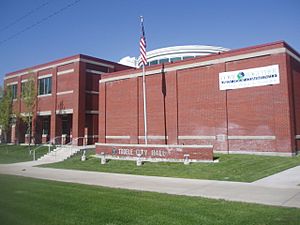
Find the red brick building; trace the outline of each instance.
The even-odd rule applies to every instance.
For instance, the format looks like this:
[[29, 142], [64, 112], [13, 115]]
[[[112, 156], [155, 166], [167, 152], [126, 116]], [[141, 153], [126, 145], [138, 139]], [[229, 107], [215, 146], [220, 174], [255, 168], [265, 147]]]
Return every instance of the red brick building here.
[[[284, 42], [277, 42], [268, 44], [235, 50], [207, 56], [170, 63], [146, 67], [146, 72], [148, 131], [148, 143], [153, 144], [184, 145], [213, 145], [214, 151], [227, 152], [264, 154], [289, 156], [295, 155], [300, 148], [300, 55]], [[117, 143], [140, 144], [144, 142], [143, 102], [142, 87], [142, 69], [129, 69], [103, 75], [99, 83], [99, 143]], [[80, 137], [77, 126], [78, 120], [78, 116], [73, 122], [73, 130], [77, 132]], [[90, 128], [95, 130], [90, 134], [96, 134], [96, 128]], [[236, 74], [236, 79], [231, 77]]]
[[[57, 141], [68, 142], [71, 138], [75, 139], [79, 138], [80, 143], [85, 139], [89, 143], [94, 143], [98, 138], [98, 94], [98, 83], [103, 73], [113, 72], [130, 68], [113, 62], [84, 55], [73, 56], [21, 70], [7, 74], [5, 78], [5, 85], [10, 86], [13, 94], [13, 109], [14, 113], [24, 113], [24, 106], [21, 100], [22, 84], [26, 82], [31, 76], [36, 80], [37, 98], [32, 126], [35, 143], [45, 142], [57, 138]], [[19, 118], [12, 126], [10, 138], [12, 143], [22, 143], [26, 142], [25, 138], [26, 126]]]

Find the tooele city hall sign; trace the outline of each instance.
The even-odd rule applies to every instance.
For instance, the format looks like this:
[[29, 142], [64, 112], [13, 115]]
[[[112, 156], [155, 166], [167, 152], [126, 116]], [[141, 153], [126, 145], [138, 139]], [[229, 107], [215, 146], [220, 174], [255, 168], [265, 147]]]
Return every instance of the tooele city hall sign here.
[[183, 162], [187, 163], [192, 162], [213, 162], [213, 145], [155, 145], [133, 144], [120, 144], [100, 143], [96, 143], [96, 154], [107, 159], [117, 159], [130, 160], [153, 161], [164, 161]]

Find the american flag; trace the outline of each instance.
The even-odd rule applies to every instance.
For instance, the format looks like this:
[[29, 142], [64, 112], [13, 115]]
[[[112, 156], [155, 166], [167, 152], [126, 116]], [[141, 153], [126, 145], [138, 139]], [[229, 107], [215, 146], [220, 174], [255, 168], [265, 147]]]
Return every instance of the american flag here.
[[146, 41], [144, 28], [143, 21], [143, 17], [141, 17], [141, 24], [142, 32], [140, 40], [140, 54], [141, 62], [144, 66], [145, 65], [147, 64], [146, 49]]

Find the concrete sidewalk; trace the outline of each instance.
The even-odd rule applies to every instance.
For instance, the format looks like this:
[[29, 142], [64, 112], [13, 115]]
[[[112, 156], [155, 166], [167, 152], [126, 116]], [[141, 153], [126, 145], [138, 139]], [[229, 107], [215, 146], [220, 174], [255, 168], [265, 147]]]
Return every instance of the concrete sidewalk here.
[[281, 172], [262, 179], [258, 180], [252, 183], [259, 185], [276, 187], [283, 186], [281, 187], [290, 186], [288, 187], [295, 186], [300, 186], [300, 166], [296, 166], [298, 167], [291, 168]]
[[67, 182], [101, 186], [115, 188], [155, 192], [191, 196], [197, 196], [216, 199], [223, 199], [233, 201], [264, 204], [269, 205], [300, 208], [300, 186], [292, 185], [273, 185], [256, 182], [252, 183], [233, 182], [205, 180], [188, 179], [144, 176], [107, 173], [70, 170], [46, 168], [32, 167], [38, 162], [27, 162], [25, 163], [19, 163], [4, 165], [0, 165], [0, 173], [4, 174], [17, 175], [42, 179], [53, 180]]

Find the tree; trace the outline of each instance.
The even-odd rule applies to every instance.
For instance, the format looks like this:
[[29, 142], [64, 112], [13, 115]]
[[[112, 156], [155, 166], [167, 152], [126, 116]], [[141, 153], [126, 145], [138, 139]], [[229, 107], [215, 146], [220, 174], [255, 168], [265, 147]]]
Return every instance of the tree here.
[[8, 88], [4, 89], [1, 87], [0, 92], [1, 97], [0, 102], [0, 125], [1, 127], [4, 140], [5, 143], [7, 143], [7, 133], [10, 127], [10, 125], [12, 114], [12, 97], [11, 88], [7, 87]]
[[27, 81], [22, 83], [22, 88], [21, 99], [23, 102], [25, 111], [21, 114], [21, 118], [26, 125], [27, 126], [27, 130], [26, 133], [29, 134], [29, 151], [31, 147], [32, 133], [32, 118], [34, 117], [36, 101], [37, 96], [37, 92], [35, 86], [35, 81], [33, 77], [30, 77]]

